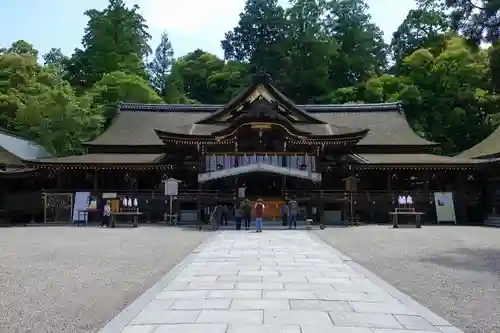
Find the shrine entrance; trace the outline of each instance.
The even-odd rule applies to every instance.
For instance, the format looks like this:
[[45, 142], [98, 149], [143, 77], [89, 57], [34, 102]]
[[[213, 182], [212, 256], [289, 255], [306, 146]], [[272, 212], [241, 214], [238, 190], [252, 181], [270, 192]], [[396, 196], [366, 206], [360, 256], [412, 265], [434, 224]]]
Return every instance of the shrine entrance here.
[[245, 188], [245, 196], [251, 199], [264, 198], [282, 198], [283, 182], [283, 176], [269, 173], [252, 173], [238, 177], [238, 186]]

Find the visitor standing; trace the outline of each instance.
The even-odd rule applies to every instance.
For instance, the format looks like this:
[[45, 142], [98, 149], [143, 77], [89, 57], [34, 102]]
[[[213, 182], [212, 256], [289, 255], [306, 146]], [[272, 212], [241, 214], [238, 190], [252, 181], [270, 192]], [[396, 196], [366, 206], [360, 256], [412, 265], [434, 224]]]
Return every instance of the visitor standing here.
[[111, 204], [109, 200], [107, 200], [105, 206], [104, 204], [103, 213], [103, 218], [101, 223], [101, 227], [105, 226], [108, 227], [109, 227], [111, 211]]
[[227, 205], [223, 205], [222, 208], [222, 225], [227, 226], [228, 224], [228, 209]]
[[288, 225], [289, 213], [288, 201], [285, 201], [281, 208], [282, 226], [286, 226]]
[[263, 223], [263, 219], [264, 211], [265, 207], [263, 202], [262, 199], [259, 198], [256, 203], [254, 208], [255, 208], [256, 231], [257, 232], [262, 232]]
[[295, 197], [292, 197], [292, 200], [288, 203], [289, 209], [289, 215], [290, 213], [289, 220], [289, 229], [292, 229], [292, 226], [295, 230], [296, 228], [298, 215], [299, 213], [299, 207]]
[[249, 230], [250, 228], [251, 221], [252, 205], [248, 199], [245, 199], [242, 204], [242, 212], [243, 216], [242, 217], [244, 221], [245, 230]]
[[241, 230], [242, 214], [242, 210], [239, 204], [235, 208], [235, 214], [236, 226], [236, 230]]

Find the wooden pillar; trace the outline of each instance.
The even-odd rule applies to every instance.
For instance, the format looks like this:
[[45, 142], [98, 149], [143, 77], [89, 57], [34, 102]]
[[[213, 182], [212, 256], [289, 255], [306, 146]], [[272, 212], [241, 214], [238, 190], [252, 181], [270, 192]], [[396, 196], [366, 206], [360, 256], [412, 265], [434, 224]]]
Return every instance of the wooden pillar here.
[[61, 191], [62, 183], [62, 176], [61, 178], [62, 171], [60, 168], [57, 173], [56, 180], [56, 184], [58, 192], [60, 189]]
[[423, 174], [424, 190], [424, 191], [428, 192], [429, 190], [429, 178], [430, 180], [429, 174], [429, 170], [427, 169], [425, 169]]
[[387, 191], [392, 191], [392, 174], [393, 174], [391, 170], [388, 170], [387, 173]]

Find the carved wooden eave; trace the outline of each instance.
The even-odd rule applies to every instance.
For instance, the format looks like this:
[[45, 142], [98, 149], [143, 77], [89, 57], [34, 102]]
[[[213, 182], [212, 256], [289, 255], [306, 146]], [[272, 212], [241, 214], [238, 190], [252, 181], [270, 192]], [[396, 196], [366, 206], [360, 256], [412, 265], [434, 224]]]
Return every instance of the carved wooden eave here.
[[165, 143], [171, 143], [187, 145], [200, 145], [198, 144], [207, 145], [212, 145], [229, 144], [234, 143], [234, 138], [230, 138], [220, 139], [212, 135], [194, 135], [178, 133], [166, 132], [161, 130], [155, 129], [155, 131], [159, 138]]
[[275, 88], [269, 75], [265, 74], [259, 74], [254, 76], [253, 83], [247, 89], [237, 96], [227, 104], [215, 112], [197, 122], [199, 124], [227, 123], [244, 113], [247, 106], [258, 100], [263, 100], [275, 105], [278, 111], [283, 114], [293, 122], [303, 122], [313, 124], [326, 124], [310, 114], [283, 95], [279, 90]]

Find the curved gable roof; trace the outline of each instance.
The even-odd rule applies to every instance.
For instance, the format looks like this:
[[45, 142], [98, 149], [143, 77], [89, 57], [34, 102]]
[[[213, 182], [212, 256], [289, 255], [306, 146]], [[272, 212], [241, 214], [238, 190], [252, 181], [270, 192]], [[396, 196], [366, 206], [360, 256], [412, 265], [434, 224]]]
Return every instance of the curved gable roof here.
[[487, 137], [483, 140], [472, 147], [458, 154], [457, 157], [464, 158], [481, 158], [494, 157], [500, 154], [500, 126]]
[[[156, 134], [155, 129], [166, 132], [177, 133], [183, 133], [187, 135], [202, 135], [216, 131], [221, 127], [216, 124], [201, 124], [197, 122], [220, 109], [222, 105], [139, 104], [128, 103], [121, 104], [117, 115], [108, 129], [101, 136], [86, 144], [101, 146], [159, 146], [164, 144]], [[371, 145], [392, 146], [430, 146], [436, 144], [418, 136], [409, 125], [399, 103], [382, 103], [380, 104], [353, 104], [331, 105], [297, 105], [302, 109], [309, 113], [327, 125], [314, 125], [304, 124], [303, 130], [308, 131], [312, 126], [320, 127], [324, 130], [328, 128], [327, 124], [332, 128], [354, 128], [369, 129], [368, 135], [357, 144], [367, 146]]]

